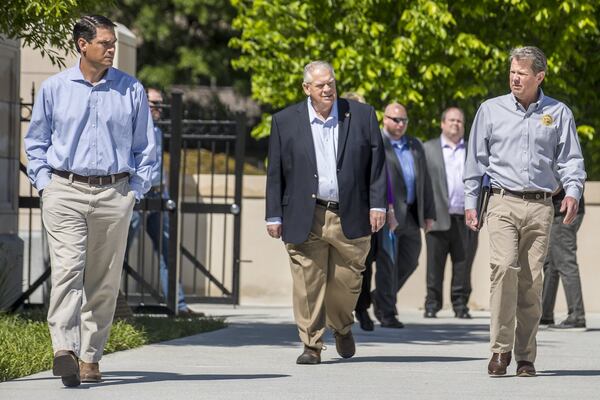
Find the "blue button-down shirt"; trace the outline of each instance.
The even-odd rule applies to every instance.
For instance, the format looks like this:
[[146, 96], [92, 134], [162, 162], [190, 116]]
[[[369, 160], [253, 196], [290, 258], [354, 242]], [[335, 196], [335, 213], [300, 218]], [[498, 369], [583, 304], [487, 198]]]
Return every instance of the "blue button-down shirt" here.
[[401, 140], [393, 140], [386, 131], [385, 133], [388, 137], [395, 151], [397, 157], [400, 163], [405, 184], [407, 190], [406, 203], [410, 205], [414, 203], [416, 195], [415, 196], [416, 191], [414, 159], [406, 136], [402, 136]]
[[146, 95], [143, 86], [134, 78], [114, 68], [109, 68], [103, 78], [95, 86], [83, 78], [79, 64], [47, 79], [42, 85], [33, 108], [30, 126], [24, 140], [28, 161], [28, 175], [37, 190], [43, 190], [49, 182], [52, 170], [62, 170], [85, 176], [103, 176], [126, 172], [130, 174], [130, 186], [139, 200], [150, 187], [152, 168], [156, 162], [155, 134]]
[[465, 209], [476, 209], [480, 178], [485, 172], [489, 175], [492, 186], [515, 191], [543, 191], [549, 193], [555, 192], [561, 183], [567, 195], [579, 200], [581, 196], [586, 175], [581, 149], [572, 112], [566, 105], [552, 98], [545, 96], [541, 90], [538, 99], [525, 110], [511, 93], [485, 101], [479, 108], [471, 129], [465, 169]]

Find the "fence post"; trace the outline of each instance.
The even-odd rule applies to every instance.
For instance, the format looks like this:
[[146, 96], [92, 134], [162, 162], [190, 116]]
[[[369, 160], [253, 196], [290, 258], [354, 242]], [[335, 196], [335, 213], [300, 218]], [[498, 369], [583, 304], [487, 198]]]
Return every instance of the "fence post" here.
[[[179, 221], [180, 223], [180, 206], [181, 202], [179, 197], [180, 189], [180, 180], [182, 124], [183, 116], [182, 91], [173, 89], [172, 94], [171, 115], [171, 136], [169, 146], [170, 163], [169, 164], [169, 192], [171, 201], [168, 208], [169, 220], [168, 267], [168, 285], [167, 306], [170, 312], [174, 315], [178, 315], [178, 305], [180, 252]], [[183, 175], [185, 179], [185, 170]]]

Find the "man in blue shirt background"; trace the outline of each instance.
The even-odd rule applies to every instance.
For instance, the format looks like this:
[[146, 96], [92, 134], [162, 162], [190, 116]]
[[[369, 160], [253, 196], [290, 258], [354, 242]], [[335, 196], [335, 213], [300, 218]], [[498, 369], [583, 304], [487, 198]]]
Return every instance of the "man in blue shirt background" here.
[[[159, 279], [163, 295], [166, 299], [168, 292], [168, 267], [167, 263], [168, 257], [169, 225], [168, 213], [159, 211], [149, 211], [145, 214], [139, 211], [134, 211], [132, 215], [127, 242], [127, 254], [133, 241], [138, 231], [145, 215], [146, 220], [145, 229], [152, 241], [154, 251], [158, 253], [159, 267]], [[168, 199], [168, 192], [164, 177], [166, 176], [163, 170], [162, 161], [163, 144], [162, 135], [162, 130], [155, 124], [154, 129], [156, 143], [157, 161], [152, 169], [151, 178], [152, 186], [145, 196], [147, 198], [159, 198]], [[162, 94], [159, 90], [152, 88], [148, 88], [147, 94], [152, 118], [154, 122], [160, 120], [161, 116], [161, 105], [163, 102]], [[179, 315], [190, 315], [202, 316], [203, 314], [192, 311], [186, 303], [182, 286], [180, 284], [178, 294], [178, 309]]]
[[151, 170], [157, 160], [153, 125], [144, 88], [136, 79], [112, 67], [116, 40], [113, 22], [102, 16], [83, 16], [74, 26], [73, 37], [80, 58], [77, 65], [47, 79], [42, 85], [33, 109], [31, 123], [25, 138], [25, 149], [28, 160], [28, 175], [42, 198], [42, 218], [48, 233], [52, 272], [52, 283], [48, 319], [54, 353], [53, 374], [62, 377], [64, 386], [77, 386], [82, 382], [100, 382], [101, 376], [98, 363], [102, 356], [113, 318], [125, 251], [128, 227], [135, 201], [140, 199], [150, 187]]

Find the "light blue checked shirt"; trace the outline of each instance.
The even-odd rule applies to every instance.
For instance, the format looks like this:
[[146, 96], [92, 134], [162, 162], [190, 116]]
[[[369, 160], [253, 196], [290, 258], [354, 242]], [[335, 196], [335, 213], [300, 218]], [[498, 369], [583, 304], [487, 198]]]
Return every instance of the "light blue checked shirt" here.
[[472, 126], [469, 140], [464, 179], [465, 187], [465, 209], [476, 209], [481, 176], [485, 173], [489, 175], [492, 186], [520, 192], [533, 191], [555, 192], [561, 183], [567, 195], [580, 200], [586, 176], [581, 149], [572, 112], [565, 104], [544, 95], [540, 88], [538, 100], [530, 105], [526, 111], [512, 93], [487, 100], [480, 106]]
[[24, 140], [28, 161], [28, 176], [38, 191], [43, 190], [49, 182], [52, 170], [61, 170], [85, 176], [103, 176], [126, 172], [130, 174], [130, 186], [138, 200], [148, 191], [151, 185], [151, 173], [157, 159], [155, 134], [146, 95], [143, 86], [134, 78], [115, 68], [109, 68], [101, 81], [94, 85], [85, 80], [77, 62], [77, 65], [47, 79], [42, 85], [33, 108], [30, 126]]

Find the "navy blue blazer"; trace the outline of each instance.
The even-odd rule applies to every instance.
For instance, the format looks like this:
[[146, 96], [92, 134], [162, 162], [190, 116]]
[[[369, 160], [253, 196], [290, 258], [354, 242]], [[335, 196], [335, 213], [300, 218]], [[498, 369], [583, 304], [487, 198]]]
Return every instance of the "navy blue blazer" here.
[[[283, 222], [282, 229], [283, 242], [297, 244], [307, 241], [311, 228], [318, 190], [318, 176], [316, 159], [306, 100], [288, 107], [273, 115], [269, 144], [266, 198], [266, 218], [281, 217]], [[343, 231], [348, 240], [372, 234], [369, 215], [370, 208], [387, 208], [386, 197], [385, 153], [375, 112], [372, 106], [347, 99], [337, 99], [339, 119], [337, 169], [339, 196], [339, 214]]]

